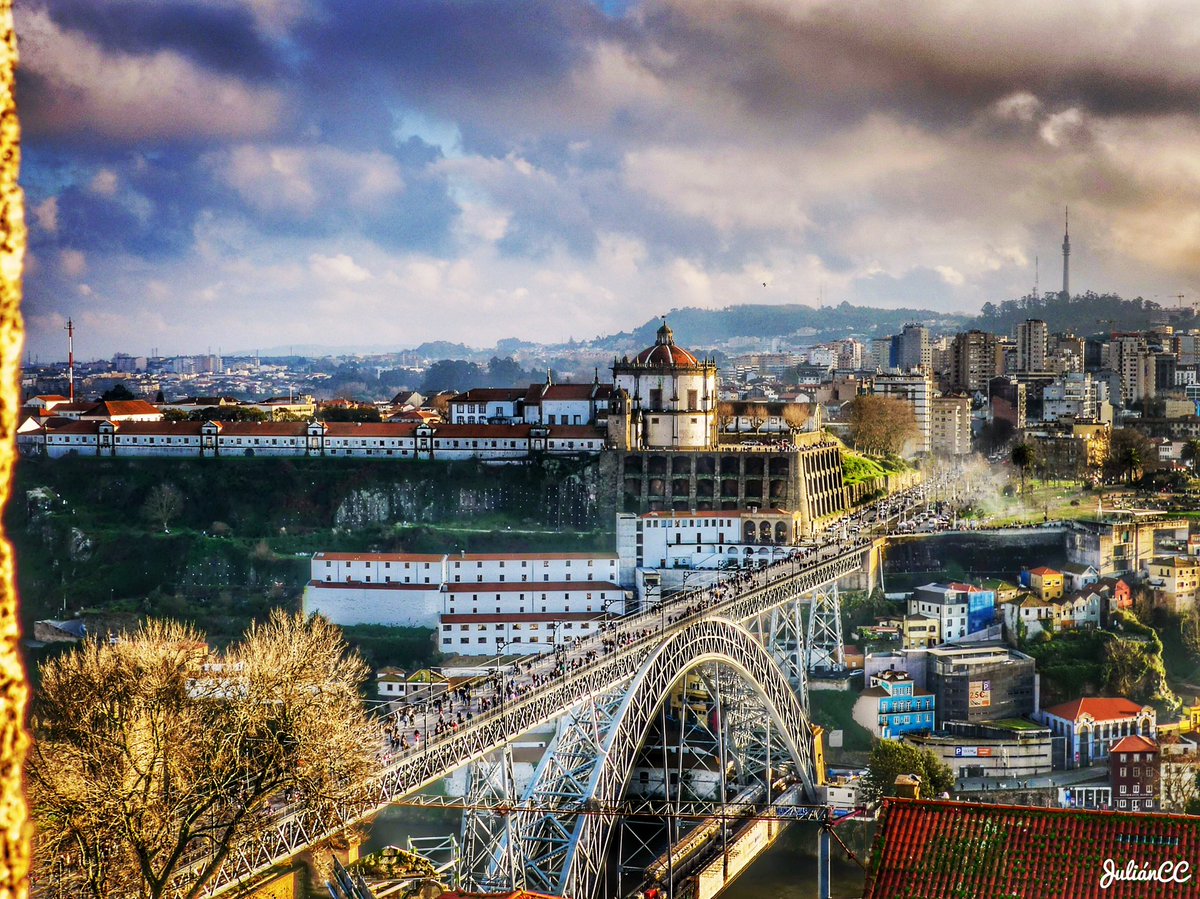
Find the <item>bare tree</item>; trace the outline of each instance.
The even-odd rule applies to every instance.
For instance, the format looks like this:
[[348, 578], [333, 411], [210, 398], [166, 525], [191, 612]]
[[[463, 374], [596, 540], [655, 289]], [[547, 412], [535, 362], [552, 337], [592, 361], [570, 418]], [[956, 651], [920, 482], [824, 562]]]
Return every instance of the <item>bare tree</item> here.
[[186, 899], [200, 896], [233, 849], [267, 827], [272, 801], [286, 800], [334, 819], [341, 804], [379, 768], [378, 733], [363, 710], [358, 690], [368, 671], [360, 658], [349, 653], [340, 631], [324, 620], [276, 611], [266, 624], [253, 626], [240, 644], [223, 653], [211, 652], [197, 631], [172, 622], [151, 622], [114, 643], [92, 640], [41, 667], [41, 686], [31, 722], [36, 741], [28, 765], [29, 793], [37, 828], [35, 874], [45, 896], [161, 897], [173, 892], [183, 876]]
[[758, 433], [762, 427], [768, 420], [768, 413], [764, 404], [760, 403], [749, 403], [746, 407], [746, 411], [749, 418], [749, 422], [754, 432]]
[[849, 402], [849, 422], [851, 439], [856, 447], [869, 452], [884, 453], [900, 453], [907, 441], [917, 435], [915, 414], [911, 405], [900, 398], [884, 396], [860, 395]]
[[729, 401], [719, 401], [716, 410], [718, 425], [721, 432], [728, 432], [730, 426], [737, 417], [735, 410], [735, 404]]
[[810, 418], [810, 406], [800, 403], [786, 403], [783, 408], [783, 420], [792, 430], [802, 430]]
[[183, 510], [184, 500], [182, 492], [173, 484], [164, 482], [155, 486], [150, 492], [143, 508], [145, 516], [153, 522], [161, 525], [164, 531], [168, 530], [170, 522], [176, 519]]
[[1200, 784], [1197, 779], [1200, 774], [1200, 758], [1193, 754], [1180, 755], [1164, 754], [1161, 761], [1160, 776], [1160, 792], [1163, 810], [1194, 814], [1192, 810], [1200, 800]]

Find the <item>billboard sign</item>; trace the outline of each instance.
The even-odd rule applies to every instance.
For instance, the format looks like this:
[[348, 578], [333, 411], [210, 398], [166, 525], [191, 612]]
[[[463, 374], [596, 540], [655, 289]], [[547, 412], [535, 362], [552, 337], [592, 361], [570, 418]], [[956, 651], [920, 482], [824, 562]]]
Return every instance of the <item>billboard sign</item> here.
[[991, 703], [991, 699], [990, 680], [982, 681], [971, 681], [969, 687], [969, 708], [979, 708], [990, 707]]

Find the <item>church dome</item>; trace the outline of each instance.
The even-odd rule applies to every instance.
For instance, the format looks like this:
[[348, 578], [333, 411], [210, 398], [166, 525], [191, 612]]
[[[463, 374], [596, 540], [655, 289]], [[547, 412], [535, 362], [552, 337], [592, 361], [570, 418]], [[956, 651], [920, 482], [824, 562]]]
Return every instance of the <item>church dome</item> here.
[[675, 345], [672, 331], [665, 321], [658, 331], [655, 344], [639, 353], [634, 360], [635, 364], [648, 366], [665, 367], [692, 367], [701, 365], [693, 354], [682, 348]]

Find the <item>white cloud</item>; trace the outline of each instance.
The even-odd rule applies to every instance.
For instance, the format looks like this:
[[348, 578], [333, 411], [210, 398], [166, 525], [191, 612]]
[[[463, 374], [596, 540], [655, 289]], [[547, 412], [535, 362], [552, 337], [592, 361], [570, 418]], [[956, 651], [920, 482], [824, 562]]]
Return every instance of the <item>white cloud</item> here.
[[209, 167], [258, 211], [273, 214], [286, 213], [308, 218], [344, 205], [364, 209], [392, 200], [404, 190], [404, 180], [396, 160], [380, 151], [351, 152], [324, 145], [310, 147], [241, 145], [227, 152], [208, 156]]
[[96, 172], [89, 185], [90, 191], [99, 196], [110, 198], [116, 195], [119, 184], [118, 174], [110, 169], [104, 168]]
[[38, 226], [50, 233], [56, 233], [58, 229], [58, 197], [52, 196], [33, 207], [32, 211], [34, 219]]
[[309, 266], [315, 276], [326, 281], [358, 284], [370, 280], [371, 274], [368, 270], [357, 264], [348, 254], [338, 254], [330, 256], [314, 254], [309, 257]]
[[59, 255], [59, 261], [60, 269], [67, 278], [80, 278], [87, 270], [87, 258], [83, 252], [75, 249], [63, 249]]

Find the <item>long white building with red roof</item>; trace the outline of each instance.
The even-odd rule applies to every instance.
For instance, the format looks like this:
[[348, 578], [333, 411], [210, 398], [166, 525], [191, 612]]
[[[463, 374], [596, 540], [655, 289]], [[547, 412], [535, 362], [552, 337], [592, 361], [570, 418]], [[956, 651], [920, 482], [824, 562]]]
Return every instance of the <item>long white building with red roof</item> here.
[[1113, 745], [1130, 735], [1153, 737], [1156, 727], [1156, 712], [1152, 706], [1144, 705], [1122, 697], [1085, 697], [1044, 709], [1036, 717], [1051, 728], [1053, 738], [1062, 738], [1065, 743], [1064, 768], [1085, 767], [1107, 759]]
[[319, 613], [340, 626], [367, 624], [436, 628], [438, 648], [445, 654], [483, 655], [543, 652], [594, 632], [603, 617], [625, 613], [626, 592], [621, 588], [618, 556], [600, 553], [461, 553], [456, 555], [322, 552], [311, 557], [311, 577], [303, 599], [305, 613]]
[[545, 426], [526, 424], [501, 425], [325, 422], [183, 422], [116, 420], [83, 420], [58, 423], [51, 419], [21, 434], [23, 453], [58, 458], [72, 455], [84, 457], [157, 456], [192, 457], [319, 456], [393, 459], [519, 461], [540, 455], [596, 455], [605, 448], [605, 434], [592, 427], [568, 425]]

